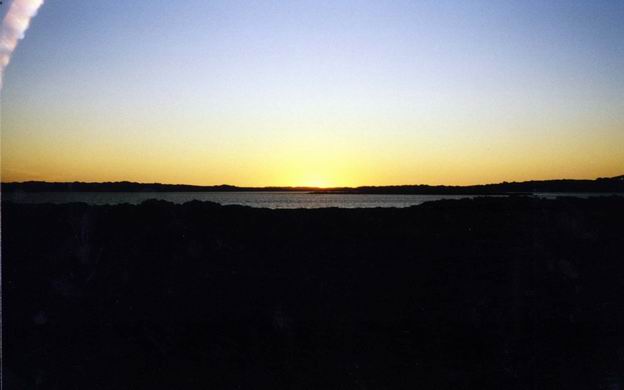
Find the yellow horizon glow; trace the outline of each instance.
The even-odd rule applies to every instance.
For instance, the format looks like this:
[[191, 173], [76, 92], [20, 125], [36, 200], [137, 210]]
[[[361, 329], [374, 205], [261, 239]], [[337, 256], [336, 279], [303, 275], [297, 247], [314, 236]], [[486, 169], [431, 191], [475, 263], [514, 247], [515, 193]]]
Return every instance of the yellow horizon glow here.
[[[551, 124], [549, 133], [540, 131], [542, 125], [527, 121], [509, 128], [498, 128], [494, 124], [477, 126], [469, 121], [457, 123], [378, 122], [348, 118], [333, 120], [341, 124], [341, 129], [314, 121], [283, 122], [278, 119], [249, 118], [246, 122], [235, 121], [195, 122], [191, 119], [177, 125], [190, 129], [185, 134], [174, 134], [166, 130], [176, 124], [148, 122], [138, 126], [133, 122], [113, 121], [97, 122], [97, 118], [72, 112], [45, 120], [36, 116], [14, 115], [3, 123], [1, 180], [5, 182], [37, 180], [99, 182], [109, 181], [156, 182], [172, 184], [216, 185], [225, 184], [256, 187], [280, 186], [349, 187], [371, 185], [427, 184], [434, 185], [464, 185], [516, 181], [570, 178], [587, 179], [616, 176], [624, 173], [624, 131], [618, 122], [565, 121]], [[234, 129], [248, 136], [233, 136], [221, 129]], [[44, 129], [63, 128], [63, 137]], [[436, 127], [448, 128], [452, 130], [436, 131]]]
[[[108, 149], [95, 151], [92, 147], [77, 148], [70, 147], [65, 152], [52, 154], [42, 147], [23, 149], [5, 149], [3, 144], [2, 163], [2, 182], [41, 181], [74, 182], [102, 182], [125, 181], [149, 183], [207, 185], [224, 184], [253, 187], [276, 186], [309, 187], [344, 187], [416, 184], [443, 185], [464, 185], [533, 180], [562, 179], [593, 179], [599, 177], [610, 177], [623, 174], [623, 165], [614, 145], [610, 157], [602, 153], [601, 160], [595, 160], [597, 152], [588, 152], [572, 156], [543, 153], [539, 156], [534, 150], [532, 159], [523, 157], [530, 152], [525, 149], [511, 158], [500, 160], [502, 152], [476, 157], [470, 153], [455, 153], [451, 159], [441, 155], [430, 155], [408, 160], [406, 155], [395, 160], [381, 152], [375, 155], [365, 154], [366, 158], [360, 158], [355, 154], [341, 159], [339, 153], [331, 158], [322, 159], [295, 157], [288, 153], [278, 153], [268, 160], [257, 158], [230, 164], [228, 159], [207, 158], [203, 161], [201, 154], [167, 155], [141, 150], [125, 153], [114, 152]], [[133, 160], [135, 154], [143, 157]]]

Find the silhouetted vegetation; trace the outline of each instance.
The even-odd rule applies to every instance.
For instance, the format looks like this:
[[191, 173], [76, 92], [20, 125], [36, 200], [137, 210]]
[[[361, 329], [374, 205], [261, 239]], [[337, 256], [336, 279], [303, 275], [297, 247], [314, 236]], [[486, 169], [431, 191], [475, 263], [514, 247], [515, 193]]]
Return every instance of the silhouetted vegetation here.
[[153, 200], [140, 205], [94, 206], [83, 204], [2, 204], [3, 347], [3, 377], [8, 388], [73, 389], [595, 389], [620, 383], [624, 358], [624, 268], [621, 243], [624, 236], [624, 197], [550, 200], [514, 197], [440, 201], [404, 209], [352, 209], [270, 210], [196, 202], [179, 205]]

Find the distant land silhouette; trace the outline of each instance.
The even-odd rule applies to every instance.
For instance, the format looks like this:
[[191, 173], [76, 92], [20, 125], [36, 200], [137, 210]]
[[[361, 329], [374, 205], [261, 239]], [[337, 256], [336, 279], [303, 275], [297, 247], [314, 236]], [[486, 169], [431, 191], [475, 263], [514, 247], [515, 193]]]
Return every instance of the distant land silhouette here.
[[320, 188], [316, 187], [281, 187], [277, 186], [263, 187], [241, 187], [229, 185], [202, 186], [179, 184], [141, 183], [124, 181], [120, 182], [54, 182], [34, 181], [2, 183], [2, 191], [7, 192], [275, 192], [279, 191], [298, 192], [308, 192], [316, 194], [386, 194], [477, 195], [547, 193], [624, 193], [624, 175], [608, 178], [598, 178], [594, 180], [581, 180], [567, 179], [515, 182], [506, 182], [491, 184], [460, 186], [434, 185], [405, 185]]

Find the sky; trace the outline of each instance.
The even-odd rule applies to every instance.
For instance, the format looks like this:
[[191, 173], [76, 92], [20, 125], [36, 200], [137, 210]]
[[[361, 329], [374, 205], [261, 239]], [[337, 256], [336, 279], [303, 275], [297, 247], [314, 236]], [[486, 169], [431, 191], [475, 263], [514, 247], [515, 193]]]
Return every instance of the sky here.
[[[279, 185], [344, 186], [407, 184], [470, 184], [537, 179], [609, 177], [624, 174], [624, 1], [589, 0], [436, 1], [276, 1], [138, 0], [119, 2], [72, 0], [46, 0], [31, 23], [5, 71], [1, 95], [1, 133], [2, 181], [122, 181], [259, 186]], [[5, 0], [0, 13], [4, 18], [11, 1]]]

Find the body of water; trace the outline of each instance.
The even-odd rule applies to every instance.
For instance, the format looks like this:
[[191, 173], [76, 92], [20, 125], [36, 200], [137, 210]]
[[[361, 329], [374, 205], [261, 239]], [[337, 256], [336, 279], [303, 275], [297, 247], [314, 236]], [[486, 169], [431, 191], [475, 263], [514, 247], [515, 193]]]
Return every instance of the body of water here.
[[[277, 209], [282, 208], [324, 208], [331, 207], [354, 208], [395, 207], [407, 207], [421, 204], [425, 202], [446, 199], [459, 199], [476, 197], [469, 195], [382, 195], [360, 194], [313, 194], [302, 192], [64, 192], [41, 192], [37, 193], [2, 193], [2, 199], [21, 203], [66, 203], [81, 202], [98, 205], [112, 204], [139, 204], [146, 200], [153, 199], [163, 200], [179, 204], [194, 200], [215, 202], [224, 205], [242, 205], [246, 206]], [[611, 194], [552, 194], [534, 194], [541, 197], [574, 196], [580, 197], [613, 195]]]

